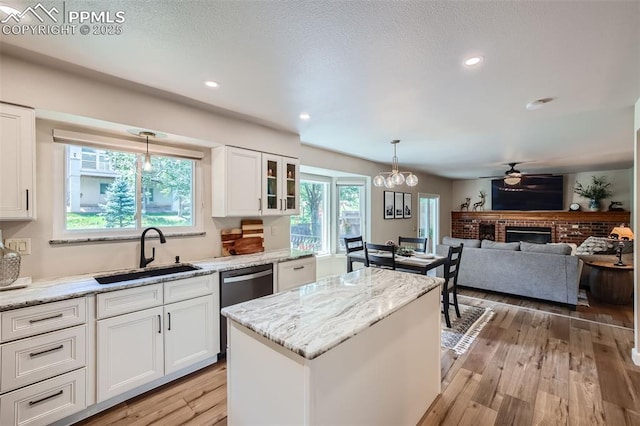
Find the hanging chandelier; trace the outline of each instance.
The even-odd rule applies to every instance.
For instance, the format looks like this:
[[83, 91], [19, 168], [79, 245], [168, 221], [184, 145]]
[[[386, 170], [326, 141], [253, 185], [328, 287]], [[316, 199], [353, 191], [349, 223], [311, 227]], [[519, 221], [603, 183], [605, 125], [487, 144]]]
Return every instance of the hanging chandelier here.
[[394, 140], [390, 142], [394, 147], [394, 155], [392, 161], [392, 168], [390, 172], [380, 172], [373, 180], [374, 185], [377, 187], [385, 186], [387, 188], [391, 188], [404, 183], [411, 187], [418, 185], [418, 177], [410, 172], [400, 172], [399, 170], [398, 159], [396, 153], [396, 146], [401, 140]]

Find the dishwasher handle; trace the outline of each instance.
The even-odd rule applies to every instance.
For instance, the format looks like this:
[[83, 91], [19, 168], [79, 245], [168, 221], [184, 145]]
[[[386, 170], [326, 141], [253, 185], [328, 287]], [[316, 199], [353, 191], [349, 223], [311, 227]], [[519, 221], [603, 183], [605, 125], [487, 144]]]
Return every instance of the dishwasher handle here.
[[223, 278], [223, 284], [245, 281], [250, 280], [271, 275], [273, 275], [273, 271], [271, 270], [264, 271], [250, 274]]

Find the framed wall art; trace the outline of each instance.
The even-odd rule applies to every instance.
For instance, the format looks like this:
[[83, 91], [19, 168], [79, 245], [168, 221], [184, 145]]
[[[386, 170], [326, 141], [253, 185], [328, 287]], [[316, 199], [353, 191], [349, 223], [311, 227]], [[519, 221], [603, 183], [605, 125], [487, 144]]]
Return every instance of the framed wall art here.
[[383, 208], [384, 206], [384, 219], [393, 219], [394, 217], [394, 192], [388, 191], [384, 191]]
[[410, 193], [404, 193], [403, 204], [404, 208], [403, 215], [404, 218], [411, 218], [412, 216], [412, 194]]
[[395, 213], [394, 217], [397, 218], [403, 218], [404, 204], [404, 194], [402, 193], [396, 192], [395, 195], [395, 199], [394, 203], [395, 209]]

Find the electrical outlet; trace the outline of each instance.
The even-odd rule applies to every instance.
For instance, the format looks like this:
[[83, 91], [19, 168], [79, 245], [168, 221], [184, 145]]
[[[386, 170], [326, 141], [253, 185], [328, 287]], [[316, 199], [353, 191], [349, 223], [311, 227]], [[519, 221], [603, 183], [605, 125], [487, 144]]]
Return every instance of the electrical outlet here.
[[24, 238], [22, 239], [5, 239], [5, 245], [9, 248], [18, 252], [22, 255], [31, 255], [31, 238]]

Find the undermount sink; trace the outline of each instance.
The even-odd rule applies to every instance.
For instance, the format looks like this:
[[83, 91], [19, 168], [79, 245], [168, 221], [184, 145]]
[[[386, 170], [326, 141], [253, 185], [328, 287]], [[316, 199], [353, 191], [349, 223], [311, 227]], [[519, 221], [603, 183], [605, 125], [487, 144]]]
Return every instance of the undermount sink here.
[[196, 266], [188, 264], [180, 264], [165, 267], [161, 267], [133, 272], [128, 272], [124, 273], [98, 276], [94, 277], [99, 284], [108, 284], [133, 280], [173, 274], [178, 273], [194, 271], [202, 269]]

